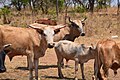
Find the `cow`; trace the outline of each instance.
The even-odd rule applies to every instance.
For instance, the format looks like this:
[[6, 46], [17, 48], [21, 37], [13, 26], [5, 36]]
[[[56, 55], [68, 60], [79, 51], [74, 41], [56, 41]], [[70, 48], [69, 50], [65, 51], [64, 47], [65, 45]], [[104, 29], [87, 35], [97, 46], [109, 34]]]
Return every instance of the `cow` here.
[[[52, 25], [52, 27], [38, 27], [42, 25], [40, 25], [36, 23], [29, 25], [30, 28], [13, 27], [6, 27], [1, 25], [0, 28], [0, 50], [2, 46], [9, 43], [10, 44], [12, 44], [8, 50], [7, 48], [5, 52], [9, 52], [7, 54], [10, 59], [11, 59], [15, 56], [20, 55], [24, 55], [28, 57], [29, 69], [29, 80], [33, 80], [33, 65], [35, 69], [35, 79], [38, 80], [38, 66], [39, 60], [38, 60], [39, 58], [44, 56], [45, 54], [45, 52], [47, 48], [51, 48], [52, 45], [51, 44], [53, 40], [52, 39], [55, 33], [58, 33], [56, 32], [60, 30], [56, 30], [61, 28], [59, 27], [60, 28], [55, 27], [55, 29]], [[65, 27], [63, 26], [62, 26], [60, 27]]]
[[50, 25], [54, 26], [57, 25], [57, 21], [56, 20], [52, 20], [49, 18], [44, 18], [42, 19], [43, 18], [36, 20], [35, 23], [43, 24]]
[[[114, 71], [114, 75], [118, 74], [117, 73], [118, 68], [120, 68], [120, 49], [118, 45], [114, 40], [110, 39], [103, 39], [99, 41], [98, 42], [96, 46], [96, 52], [97, 54], [95, 58], [94, 69], [94, 73], [93, 80], [99, 80], [97, 79], [102, 80], [106, 80], [108, 77], [108, 70], [111, 69]], [[101, 74], [100, 70], [102, 66], [103, 74]]]
[[7, 47], [11, 46], [11, 44], [8, 44], [4, 45], [2, 48], [1, 46], [0, 55], [0, 73], [2, 73], [6, 71], [5, 65], [4, 64], [6, 53], [4, 52], [6, 48], [9, 48]]
[[[71, 24], [66, 24], [66, 27], [62, 28], [58, 34], [55, 34], [54, 38], [54, 42], [56, 42], [62, 40], [66, 40], [73, 41], [73, 43], [75, 39], [80, 36], [85, 36], [85, 32], [84, 27], [85, 23], [83, 22], [88, 18], [85, 18], [81, 20], [71, 20], [69, 16], [68, 19], [70, 23]], [[68, 60], [66, 60], [66, 66], [68, 66]], [[61, 64], [62, 64], [62, 67], [64, 65], [63, 60]]]
[[84, 63], [91, 59], [94, 59], [95, 57], [95, 53], [96, 55], [95, 51], [96, 53], [95, 49], [90, 46], [85, 46], [84, 44], [80, 44], [70, 41], [66, 40], [62, 40], [58, 42], [55, 42], [55, 46], [54, 46], [58, 61], [57, 63], [58, 67], [58, 75], [60, 78], [64, 78], [61, 70], [61, 63], [63, 59], [64, 58], [68, 60], [74, 60], [75, 62], [75, 80], [77, 80], [77, 73], [78, 69], [78, 65], [79, 63], [81, 67], [82, 79], [83, 80], [85, 80], [84, 71]]
[[85, 18], [81, 20], [71, 20], [69, 16], [68, 19], [70, 23], [71, 24], [66, 24], [66, 27], [62, 28], [58, 34], [55, 34], [54, 38], [54, 42], [60, 41], [61, 40], [65, 40], [74, 41], [75, 39], [76, 38], [80, 36], [85, 36], [84, 25], [85, 25], [84, 21], [88, 18]]
[[[69, 16], [67, 16], [68, 20], [69, 20], [70, 24], [66, 24], [66, 26], [64, 28], [60, 29], [60, 32], [54, 35], [54, 40], [52, 41], [56, 42], [61, 40], [65, 40], [74, 41], [75, 39], [76, 38], [80, 36], [85, 36], [85, 32], [83, 26], [84, 28], [85, 23], [83, 22], [88, 18], [85, 18], [81, 20], [71, 20]], [[50, 25], [52, 24], [48, 24], [49, 22], [54, 23], [54, 21], [50, 19], [46, 18], [42, 19], [40, 19], [34, 22], [41, 24], [42, 25], [43, 24]], [[68, 60], [66, 60], [66, 67], [68, 64]], [[61, 64], [62, 64], [62, 67], [64, 65], [63, 60]]]

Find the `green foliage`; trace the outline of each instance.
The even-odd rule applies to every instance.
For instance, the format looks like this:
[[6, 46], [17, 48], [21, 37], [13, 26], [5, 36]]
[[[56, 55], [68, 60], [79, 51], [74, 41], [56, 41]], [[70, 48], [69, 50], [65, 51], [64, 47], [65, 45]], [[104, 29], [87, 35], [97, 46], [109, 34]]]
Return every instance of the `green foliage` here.
[[83, 13], [86, 12], [86, 8], [85, 8], [82, 6], [77, 6], [79, 7], [75, 8], [75, 12], [79, 13]]
[[48, 13], [51, 17], [52, 19], [56, 18], [56, 9], [49, 9]]
[[[58, 4], [59, 10], [60, 11], [63, 9], [64, 5], [64, 0], [58, 0]], [[56, 0], [50, 0], [50, 2], [54, 5], [52, 6], [56, 6]]]
[[10, 14], [10, 10], [6, 7], [2, 8], [0, 10], [0, 15], [9, 15]]

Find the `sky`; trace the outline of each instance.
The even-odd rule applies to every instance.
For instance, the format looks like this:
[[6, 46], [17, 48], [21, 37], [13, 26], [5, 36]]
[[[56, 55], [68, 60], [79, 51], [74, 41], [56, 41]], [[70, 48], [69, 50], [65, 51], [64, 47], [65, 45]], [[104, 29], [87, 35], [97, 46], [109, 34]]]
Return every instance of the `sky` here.
[[[112, 0], [111, 6], [116, 6], [117, 4], [117, 0]], [[5, 4], [8, 5], [10, 3], [9, 0], [6, 0], [6, 3]], [[3, 5], [1, 2], [0, 4], [0, 8], [4, 6]], [[0, 0], [0, 1], [1, 1], [2, 0]]]

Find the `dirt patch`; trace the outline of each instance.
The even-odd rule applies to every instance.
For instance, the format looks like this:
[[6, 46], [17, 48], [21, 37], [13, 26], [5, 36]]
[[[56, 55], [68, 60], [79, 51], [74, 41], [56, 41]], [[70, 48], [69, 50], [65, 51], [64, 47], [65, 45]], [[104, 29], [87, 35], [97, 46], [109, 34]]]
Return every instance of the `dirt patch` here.
[[[26, 68], [27, 64], [26, 66], [27, 59], [26, 61], [26, 56], [16, 56], [18, 57], [14, 57], [12, 61], [10, 62], [8, 57], [6, 57], [6, 61], [5, 63], [7, 70], [7, 72], [3, 73], [0, 74], [0, 80], [28, 80], [29, 74], [29, 70]], [[39, 74], [39, 78], [42, 80], [60, 80], [57, 74], [57, 64], [56, 66], [57, 62], [56, 55], [54, 51], [54, 49], [48, 49], [45, 56], [39, 59], [39, 68], [38, 66]], [[70, 68], [66, 68], [62, 69], [63, 73], [65, 78], [61, 80], [73, 80], [74, 78], [74, 61], [69, 61], [69, 64]], [[91, 80], [91, 78], [93, 74], [93, 66], [94, 60], [91, 60], [86, 63], [85, 64], [85, 72], [84, 70], [85, 74], [86, 80]], [[92, 43], [96, 44], [99, 39], [100, 41], [100, 38], [90, 37], [81, 37], [75, 40], [77, 41], [75, 42], [84, 43], [88, 45], [90, 45]], [[110, 70], [109, 79], [110, 80], [120, 80], [120, 70], [118, 70], [118, 75], [115, 76], [115, 78], [112, 70]], [[80, 80], [82, 79], [81, 74], [80, 67], [78, 73], [78, 77]], [[115, 39], [115, 41], [119, 41], [120, 39]]]

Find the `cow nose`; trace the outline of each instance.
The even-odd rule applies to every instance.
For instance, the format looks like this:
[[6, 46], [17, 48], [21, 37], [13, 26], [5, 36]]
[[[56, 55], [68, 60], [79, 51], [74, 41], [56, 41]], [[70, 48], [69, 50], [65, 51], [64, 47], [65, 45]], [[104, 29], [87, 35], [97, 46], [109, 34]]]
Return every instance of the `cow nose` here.
[[0, 71], [0, 73], [6, 72], [6, 68], [1, 68]]
[[85, 36], [85, 33], [81, 33], [81, 36]]
[[55, 44], [56, 43], [49, 43], [48, 46], [48, 48], [53, 48]]

